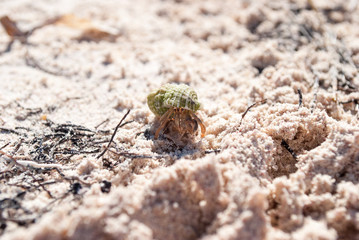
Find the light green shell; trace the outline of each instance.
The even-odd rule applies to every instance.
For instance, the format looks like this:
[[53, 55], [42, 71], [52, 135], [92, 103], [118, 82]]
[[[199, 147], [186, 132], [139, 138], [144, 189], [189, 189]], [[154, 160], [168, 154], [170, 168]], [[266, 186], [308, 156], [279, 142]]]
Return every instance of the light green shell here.
[[168, 109], [173, 108], [181, 108], [189, 110], [196, 112], [200, 108], [200, 104], [198, 101], [198, 97], [196, 92], [192, 88], [187, 85], [183, 84], [166, 84], [157, 90], [150, 93], [147, 98], [147, 103], [151, 111], [158, 116], [162, 116]]

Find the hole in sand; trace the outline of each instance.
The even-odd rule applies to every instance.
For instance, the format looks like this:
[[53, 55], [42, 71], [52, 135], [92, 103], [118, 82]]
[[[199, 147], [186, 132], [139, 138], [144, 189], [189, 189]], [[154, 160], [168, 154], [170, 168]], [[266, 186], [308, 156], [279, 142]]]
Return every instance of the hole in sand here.
[[[273, 154], [273, 163], [269, 165], [268, 171], [269, 175], [274, 179], [274, 178], [286, 175], [287, 176], [292, 173], [296, 172], [297, 169], [296, 164], [299, 156], [321, 145], [325, 140], [328, 134], [328, 130], [325, 123], [323, 124], [319, 124], [316, 122], [312, 122], [309, 120], [304, 122], [298, 127], [295, 135], [291, 140], [282, 139], [278, 136], [272, 136], [277, 146], [276, 150]], [[287, 148], [283, 144], [283, 140], [288, 144]], [[292, 152], [292, 153], [288, 150], [288, 146]]]
[[270, 66], [275, 66], [279, 60], [279, 58], [273, 51], [269, 50], [268, 51], [262, 52], [257, 53], [252, 59], [251, 61], [251, 65], [258, 70], [258, 74], [261, 74], [265, 68], [269, 67]]

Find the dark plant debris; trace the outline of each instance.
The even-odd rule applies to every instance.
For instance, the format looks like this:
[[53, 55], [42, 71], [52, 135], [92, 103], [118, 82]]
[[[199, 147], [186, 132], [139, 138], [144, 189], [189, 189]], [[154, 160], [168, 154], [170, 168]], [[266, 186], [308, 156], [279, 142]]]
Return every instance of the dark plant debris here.
[[101, 191], [104, 193], [109, 193], [111, 189], [112, 183], [106, 180], [103, 180], [100, 185], [101, 187]]
[[[75, 155], [93, 155], [100, 152], [104, 143], [110, 143], [107, 147], [109, 147], [115, 136], [117, 129], [131, 122], [123, 122], [130, 111], [130, 109], [117, 127], [109, 142], [108, 136], [109, 130], [98, 131], [94, 129], [90, 129], [84, 126], [70, 123], [66, 123], [58, 124], [49, 120], [38, 123], [43, 125], [42, 132], [29, 128], [21, 128], [23, 127], [12, 128], [0, 127], [0, 134], [13, 134], [17, 136], [17, 140], [11, 142], [7, 142], [0, 147], [0, 155], [1, 161], [4, 161], [6, 168], [0, 171], [0, 180], [1, 184], [6, 183], [9, 187], [13, 188], [17, 191], [22, 190], [14, 197], [4, 196], [0, 198], [0, 234], [10, 223], [15, 223], [20, 226], [27, 226], [33, 223], [45, 213], [49, 211], [61, 201], [71, 196], [76, 196], [76, 199], [82, 199], [81, 189], [90, 187], [96, 182], [88, 182], [78, 176], [67, 176], [65, 168], [70, 164], [75, 163], [70, 158]], [[53, 199], [46, 207], [36, 214], [29, 209], [25, 209], [21, 204], [27, 193], [36, 192], [46, 192], [50, 199]], [[52, 191], [51, 185], [60, 183], [65, 181], [69, 186], [69, 190], [59, 196]], [[111, 183], [105, 180], [101, 182], [101, 191], [105, 193], [109, 192], [111, 188]], [[129, 153], [120, 155], [130, 158], [141, 157]], [[26, 112], [41, 112], [40, 109], [27, 109]]]
[[299, 89], [297, 90], [299, 97], [299, 101], [298, 110], [302, 105], [303, 98], [302, 94], [301, 89]]
[[281, 146], [282, 146], [291, 154], [294, 159], [297, 159], [297, 155], [296, 154], [293, 150], [284, 139], [283, 138], [281, 142]]
[[102, 153], [97, 156], [98, 159], [104, 155], [110, 146], [115, 136], [118, 129], [119, 128], [133, 121], [122, 123], [126, 118], [129, 113], [130, 113], [130, 108], [123, 117], [119, 123], [116, 127], [114, 131], [108, 144]]
[[70, 191], [74, 194], [79, 194], [79, 192], [82, 188], [82, 186], [79, 182], [75, 182], [75, 183], [71, 185], [71, 187]]
[[257, 102], [256, 102], [249, 106], [246, 110], [242, 115], [242, 117], [240, 121], [239, 127], [241, 126], [243, 119], [250, 109], [260, 104], [262, 104], [266, 103], [267, 100], [265, 98], [264, 100]]

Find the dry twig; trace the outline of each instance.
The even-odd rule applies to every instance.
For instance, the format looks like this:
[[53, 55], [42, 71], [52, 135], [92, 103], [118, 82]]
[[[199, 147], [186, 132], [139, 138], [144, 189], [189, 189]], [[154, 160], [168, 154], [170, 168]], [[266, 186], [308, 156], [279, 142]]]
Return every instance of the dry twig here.
[[145, 159], [158, 159], [163, 158], [166, 156], [160, 155], [156, 156], [144, 155], [139, 155], [134, 153], [126, 152], [116, 152], [110, 149], [108, 149], [108, 151], [118, 156], [123, 156], [127, 158], [136, 159], [140, 158]]
[[299, 97], [299, 104], [298, 109], [301, 108], [302, 104], [302, 98], [303, 100], [301, 89], [299, 89], [297, 90]]
[[46, 164], [38, 163], [33, 161], [27, 160], [20, 160], [8, 154], [1, 150], [0, 149], [0, 154], [6, 157], [12, 161], [12, 162], [18, 166], [20, 166], [24, 168], [26, 167], [41, 168], [60, 168], [60, 170], [63, 166], [59, 164]]
[[282, 146], [291, 154], [294, 159], [297, 159], [297, 155], [296, 154], [293, 150], [284, 139], [282, 139], [281, 146]]
[[111, 138], [108, 144], [102, 153], [97, 156], [97, 160], [98, 159], [104, 155], [110, 146], [113, 140], [118, 129], [119, 128], [133, 121], [122, 123], [130, 112], [130, 108], [125, 115], [123, 117], [119, 123], [116, 127], [112, 136], [111, 137]]
[[243, 119], [250, 109], [260, 104], [262, 104], [266, 103], [267, 100], [265, 98], [264, 100], [257, 102], [249, 106], [246, 110], [242, 115], [242, 117], [240, 121], [239, 127], [241, 126], [242, 122]]
[[56, 76], [62, 76], [69, 77], [73, 74], [68, 74], [62, 73], [59, 71], [54, 71], [47, 69], [39, 64], [37, 60], [29, 54], [29, 51], [26, 51], [25, 58], [25, 62], [27, 66], [34, 68], [46, 73]]

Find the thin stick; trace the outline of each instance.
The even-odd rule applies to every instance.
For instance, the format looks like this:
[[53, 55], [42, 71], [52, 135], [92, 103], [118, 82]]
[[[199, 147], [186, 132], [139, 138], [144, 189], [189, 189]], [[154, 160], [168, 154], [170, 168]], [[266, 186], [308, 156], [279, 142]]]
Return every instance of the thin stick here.
[[12, 133], [17, 135], [21, 135], [26, 137], [28, 135], [24, 134], [23, 134], [15, 130], [2, 127], [0, 127], [0, 133]]
[[0, 150], [4, 149], [6, 147], [11, 143], [9, 142], [7, 143], [1, 147], [0, 146]]
[[298, 109], [301, 108], [302, 102], [302, 98], [303, 100], [301, 89], [299, 89], [297, 90], [299, 97], [299, 104]]
[[108, 151], [118, 156], [122, 156], [133, 159], [141, 158], [146, 159], [158, 159], [166, 157], [167, 156], [161, 155], [156, 156], [144, 155], [138, 155], [134, 153], [126, 152], [116, 152], [110, 149], [108, 149]]
[[259, 104], [263, 104], [266, 103], [267, 100], [265, 98], [264, 100], [257, 102], [249, 106], [246, 110], [242, 115], [241, 121], [240, 122], [239, 127], [241, 126], [242, 122], [243, 119], [250, 109], [254, 107]]
[[100, 126], [107, 122], [109, 122], [109, 118], [107, 118], [107, 119], [103, 121], [96, 126], [95, 125], [95, 129], [99, 128]]
[[60, 168], [60, 170], [63, 166], [59, 164], [43, 164], [28, 160], [19, 160], [8, 154], [3, 151], [0, 150], [0, 154], [5, 156], [11, 160], [17, 165], [23, 167], [28, 167], [30, 166], [36, 168]]
[[205, 150], [205, 154], [216, 153], [222, 152], [221, 151], [221, 149], [215, 149], [213, 150]]
[[36, 168], [60, 168], [60, 170], [63, 166], [59, 164], [46, 164], [38, 163], [33, 161], [21, 160], [17, 160], [17, 164], [18, 164], [22, 166], [28, 167], [29, 166]]
[[67, 176], [61, 172], [58, 168], [55, 168], [55, 169], [59, 174], [61, 178], [65, 180], [70, 182], [71, 184], [75, 181], [77, 181], [84, 185], [89, 186], [90, 186], [95, 183], [95, 181], [91, 182], [87, 182], [82, 180], [77, 176]]
[[313, 113], [316, 106], [317, 100], [317, 96], [319, 89], [319, 79], [316, 73], [314, 73], [315, 75], [315, 80], [313, 88], [314, 88], [314, 95], [311, 106], [311, 113]]
[[25, 62], [27, 66], [37, 69], [48, 74], [50, 74], [56, 76], [63, 76], [68, 77], [71, 75], [67, 74], [61, 73], [49, 70], [40, 65], [34, 58], [35, 57], [30, 56], [29, 52], [27, 51], [25, 55]]
[[41, 182], [41, 180], [36, 179], [31, 173], [30, 175], [32, 178], [38, 185], [40, 187], [46, 192], [47, 192], [48, 195], [52, 198], [54, 198], [50, 191], [45, 188], [45, 187]]
[[118, 129], [119, 128], [131, 122], [126, 122], [122, 124], [122, 123], [130, 112], [130, 108], [125, 115], [123, 117], [119, 123], [116, 127], [112, 136], [108, 144], [102, 153], [97, 156], [97, 160], [98, 159], [104, 155], [110, 146], [113, 140]]
[[5, 156], [9, 158], [17, 164], [17, 160], [13, 157], [1, 150], [0, 149], [0, 154]]
[[297, 155], [296, 154], [293, 150], [283, 138], [281, 144], [284, 148], [286, 148], [287, 151], [291, 154], [294, 159], [297, 159]]
[[14, 45], [15, 40], [12, 39], [7, 45], [7, 46], [4, 50], [0, 51], [0, 55], [1, 55], [5, 53], [10, 52], [12, 48], [13, 43]]

